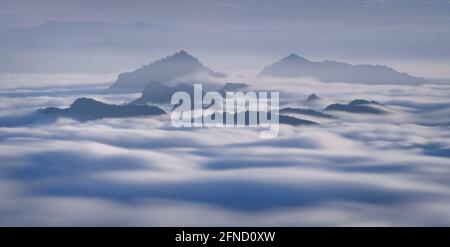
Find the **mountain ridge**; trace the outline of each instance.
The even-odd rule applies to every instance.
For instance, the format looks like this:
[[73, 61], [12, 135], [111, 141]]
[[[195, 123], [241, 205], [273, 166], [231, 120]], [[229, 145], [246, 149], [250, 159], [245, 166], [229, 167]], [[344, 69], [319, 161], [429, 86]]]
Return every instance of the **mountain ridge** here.
[[205, 74], [212, 77], [221, 78], [225, 77], [225, 74], [220, 72], [215, 72], [211, 69], [203, 65], [199, 60], [199, 59], [191, 55], [184, 50], [181, 50], [171, 55], [155, 61], [131, 72], [120, 73], [116, 81], [110, 88], [132, 88], [143, 89], [152, 81], [157, 81], [163, 83], [169, 82], [181, 76], [194, 76], [198, 74]]
[[357, 83], [380, 84], [404, 84], [416, 85], [428, 82], [425, 79], [413, 76], [403, 72], [399, 72], [390, 67], [383, 65], [360, 64], [354, 65], [343, 62], [326, 60], [322, 61], [312, 61], [293, 53], [288, 56], [284, 57], [278, 61], [266, 67], [260, 72], [259, 76], [267, 76], [291, 78], [304, 77], [314, 77], [325, 82], [344, 82]]
[[160, 108], [155, 106], [139, 105], [128, 104], [122, 105], [116, 105], [104, 103], [90, 98], [78, 98], [67, 108], [63, 108], [51, 107], [40, 109], [36, 112], [49, 116], [60, 117], [67, 117], [81, 121], [85, 121], [106, 118], [118, 118], [131, 117], [155, 115], [159, 115], [166, 114], [166, 112]]

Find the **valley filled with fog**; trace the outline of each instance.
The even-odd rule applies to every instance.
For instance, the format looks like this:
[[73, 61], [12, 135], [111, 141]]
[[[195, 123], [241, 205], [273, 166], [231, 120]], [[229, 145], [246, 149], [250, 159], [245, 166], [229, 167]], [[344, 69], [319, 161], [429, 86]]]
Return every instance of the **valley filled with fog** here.
[[[305, 107], [322, 111], [329, 103], [347, 103], [355, 99], [377, 100], [389, 113], [380, 115], [339, 112], [332, 112], [333, 118], [301, 117], [321, 124], [316, 126], [293, 126], [281, 124], [279, 137], [272, 139], [260, 139], [258, 130], [253, 128], [201, 128], [177, 129], [172, 126], [168, 115], [125, 118], [110, 118], [88, 121], [79, 121], [64, 117], [43, 124], [33, 123], [4, 126], [11, 118], [50, 106], [67, 107], [78, 97], [88, 97], [107, 103], [120, 105], [138, 98], [141, 93], [109, 92], [108, 86], [76, 86], [69, 88], [6, 90], [1, 91], [0, 142], [0, 197], [0, 223], [4, 225], [248, 225], [448, 225], [450, 220], [450, 137], [450, 86], [427, 84], [415, 86], [401, 85], [368, 85], [341, 83], [325, 83], [309, 78], [286, 79], [266, 77], [249, 77], [244, 79], [253, 89], [280, 90], [280, 107]], [[307, 106], [305, 99], [314, 92], [320, 99], [312, 106]]]
[[[450, 0], [356, 0], [334, 1], [260, 0], [166, 0], [162, 1], [22, 0], [8, 1], [0, 0], [0, 226], [450, 226]], [[258, 108], [256, 112], [279, 120], [279, 133], [275, 138], [260, 138], [263, 128], [246, 122], [236, 128], [174, 127], [171, 115], [184, 104], [198, 106], [188, 120], [200, 120], [196, 113], [213, 108], [213, 101], [197, 104], [171, 100], [178, 91], [195, 99], [195, 84], [201, 84], [204, 95], [212, 91], [222, 98], [229, 92], [279, 92], [279, 109], [274, 112]], [[214, 112], [214, 116], [235, 117], [237, 112]], [[255, 113], [255, 109], [244, 109], [243, 117]]]

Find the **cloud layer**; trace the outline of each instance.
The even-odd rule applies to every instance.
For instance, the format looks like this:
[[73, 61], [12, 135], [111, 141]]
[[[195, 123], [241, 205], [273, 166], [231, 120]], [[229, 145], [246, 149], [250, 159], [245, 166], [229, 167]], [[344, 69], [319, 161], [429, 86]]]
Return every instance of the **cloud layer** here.
[[[390, 114], [378, 116], [333, 113], [339, 118], [321, 120], [321, 127], [305, 127], [281, 126], [279, 138], [269, 140], [259, 139], [259, 130], [251, 128], [221, 128], [175, 129], [165, 117], [151, 118], [107, 119], [85, 122], [62, 119], [46, 125], [27, 125], [0, 128], [0, 225], [143, 225], [148, 226], [173, 225], [246, 225], [310, 226], [349, 225], [450, 225], [450, 131], [450, 87], [434, 85], [412, 86], [376, 86], [339, 83], [326, 84], [306, 78], [294, 80], [279, 80], [271, 78], [246, 78], [253, 88], [268, 89], [276, 85], [277, 91], [281, 90], [282, 105], [301, 106], [307, 95], [316, 93], [323, 98], [319, 110], [329, 103], [346, 102], [358, 98], [380, 101], [390, 110]], [[135, 98], [135, 94], [105, 94], [95, 91], [88, 96], [85, 91], [62, 96], [57, 93], [30, 90], [19, 95], [5, 92], [1, 94], [3, 122], [11, 115], [50, 105], [65, 106], [80, 95], [119, 104]]]

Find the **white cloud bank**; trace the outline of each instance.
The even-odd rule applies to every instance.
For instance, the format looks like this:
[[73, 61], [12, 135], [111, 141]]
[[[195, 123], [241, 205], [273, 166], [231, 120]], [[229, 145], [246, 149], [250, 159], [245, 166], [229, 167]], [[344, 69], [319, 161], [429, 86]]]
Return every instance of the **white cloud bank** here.
[[[322, 121], [320, 127], [304, 127], [282, 126], [279, 138], [271, 140], [259, 139], [259, 130], [250, 128], [214, 129], [173, 129], [166, 118], [106, 119], [81, 123], [65, 119], [44, 125], [7, 127], [0, 128], [0, 225], [106, 225], [183, 226], [226, 225], [326, 226], [423, 225], [450, 225], [450, 135], [449, 128], [450, 90], [449, 86], [427, 85], [414, 87], [353, 85], [341, 83], [325, 84], [307, 79], [291, 81], [272, 80], [248, 80], [256, 88], [278, 88], [286, 104], [299, 106], [308, 94], [315, 93], [324, 98], [325, 102], [345, 102], [357, 98], [373, 99], [384, 103], [393, 113], [381, 116], [337, 114], [337, 119]], [[24, 96], [2, 94], [2, 112], [28, 111], [48, 104], [67, 105], [75, 96], [42, 95], [35, 92]], [[113, 95], [93, 94], [95, 98], [117, 103], [122, 103], [136, 95]]]

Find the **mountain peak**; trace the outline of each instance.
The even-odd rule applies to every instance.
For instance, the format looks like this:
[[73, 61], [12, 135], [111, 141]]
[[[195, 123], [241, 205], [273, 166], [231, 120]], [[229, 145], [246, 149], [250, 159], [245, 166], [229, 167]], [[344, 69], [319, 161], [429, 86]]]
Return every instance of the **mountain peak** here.
[[[166, 57], [158, 61], [181, 61], [194, 63], [200, 65], [201, 65], [200, 61], [195, 57], [191, 55], [184, 50], [180, 50], [172, 55]], [[157, 60], [156, 62], [158, 62]]]
[[77, 98], [72, 104], [72, 106], [82, 105], [99, 103], [99, 101], [97, 101], [91, 98], [81, 97], [83, 98]]
[[295, 53], [292, 53], [288, 56], [283, 58], [282, 61], [308, 61], [309, 63], [309, 60], [305, 59], [306, 58], [300, 56]]
[[195, 58], [184, 50], [181, 50], [175, 53], [171, 56], [169, 57], [184, 57]]
[[306, 100], [308, 102], [310, 102], [315, 101], [320, 99], [321, 98], [314, 93], [311, 94], [311, 96], [310, 94]]
[[324, 82], [343, 82], [356, 83], [379, 84], [405, 84], [418, 85], [426, 82], [427, 80], [413, 76], [406, 73], [399, 72], [387, 66], [375, 65], [354, 65], [338, 61], [334, 62], [326, 60], [322, 62], [312, 61], [306, 59], [293, 53], [288, 56], [264, 68], [260, 75], [269, 76], [290, 78], [307, 77], [312, 77], [320, 80]]
[[157, 81], [163, 83], [171, 81], [184, 76], [184, 80], [191, 78], [191, 82], [197, 80], [195, 76], [200, 74], [213, 77], [224, 77], [223, 73], [214, 72], [209, 68], [205, 66], [195, 57], [191, 55], [184, 50], [181, 50], [171, 55], [163, 58], [146, 65], [132, 72], [121, 73], [112, 87], [119, 88], [135, 88], [141, 90], [151, 81]]
[[185, 55], [191, 56], [184, 50], [181, 50], [175, 54], [182, 55], [184, 56]]

